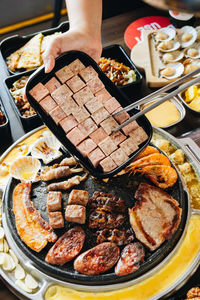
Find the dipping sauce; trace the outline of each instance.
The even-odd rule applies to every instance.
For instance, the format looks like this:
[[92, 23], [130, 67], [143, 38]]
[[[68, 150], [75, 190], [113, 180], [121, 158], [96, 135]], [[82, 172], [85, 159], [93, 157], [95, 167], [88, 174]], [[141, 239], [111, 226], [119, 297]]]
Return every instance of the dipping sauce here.
[[[169, 100], [161, 104], [144, 115], [146, 115], [152, 125], [159, 127], [163, 127], [171, 125], [175, 123], [179, 120], [181, 116], [180, 113], [175, 104]], [[143, 109], [151, 105], [156, 102], [152, 102], [142, 107], [141, 109]]]

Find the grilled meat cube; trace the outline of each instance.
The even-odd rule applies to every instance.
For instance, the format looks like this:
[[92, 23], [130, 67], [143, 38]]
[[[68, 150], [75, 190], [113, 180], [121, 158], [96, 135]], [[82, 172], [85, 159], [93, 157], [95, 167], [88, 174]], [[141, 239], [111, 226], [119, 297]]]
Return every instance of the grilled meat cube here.
[[116, 229], [105, 229], [98, 231], [97, 232], [97, 244], [102, 243], [107, 241], [112, 242], [119, 246], [126, 245], [134, 241], [134, 234], [131, 228], [126, 230], [127, 229], [118, 229], [114, 228]]
[[72, 205], [70, 204], [76, 204], [86, 206], [88, 202], [88, 192], [85, 190], [79, 190], [73, 189], [70, 194], [69, 196], [68, 203], [68, 204]]
[[79, 223], [80, 224], [84, 224], [86, 220], [86, 208], [84, 206], [80, 205], [73, 204], [71, 205], [67, 205], [65, 212], [65, 217], [66, 221], [71, 222]]
[[51, 191], [48, 193], [47, 204], [47, 208], [48, 212], [52, 212], [56, 211], [61, 210], [61, 205], [62, 193], [58, 191], [59, 192], [55, 191]]
[[91, 212], [91, 213], [89, 217], [89, 228], [97, 229], [112, 228], [116, 228], [122, 225], [123, 225], [125, 217], [121, 214], [107, 212], [105, 211], [101, 208], [98, 208]]
[[64, 226], [64, 220], [61, 212], [57, 211], [58, 212], [49, 212], [48, 217], [49, 215], [49, 225], [53, 228], [63, 228]]

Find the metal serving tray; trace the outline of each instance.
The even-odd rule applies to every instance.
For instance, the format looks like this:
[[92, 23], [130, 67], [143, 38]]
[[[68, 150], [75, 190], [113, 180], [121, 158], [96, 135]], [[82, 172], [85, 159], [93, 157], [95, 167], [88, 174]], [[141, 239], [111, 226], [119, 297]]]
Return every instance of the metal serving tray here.
[[11, 133], [10, 128], [10, 123], [6, 112], [2, 101], [1, 102], [1, 97], [0, 99], [0, 111], [2, 111], [4, 113], [6, 120], [5, 124], [1, 125], [0, 126], [0, 137], [5, 139], [6, 136], [6, 138], [10, 137]]

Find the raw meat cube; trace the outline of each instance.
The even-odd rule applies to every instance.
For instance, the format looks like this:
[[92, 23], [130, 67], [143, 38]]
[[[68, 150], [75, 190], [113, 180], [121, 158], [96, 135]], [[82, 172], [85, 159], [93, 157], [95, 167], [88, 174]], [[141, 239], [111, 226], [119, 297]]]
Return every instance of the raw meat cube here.
[[95, 96], [96, 96], [98, 101], [99, 101], [103, 104], [112, 97], [109, 93], [104, 87], [103, 89], [102, 89], [96, 93], [95, 92]]
[[147, 140], [148, 136], [145, 131], [144, 131], [142, 127], [139, 127], [137, 128], [129, 134], [133, 138], [135, 143], [140, 144], [143, 142]]
[[92, 79], [96, 76], [98, 76], [97, 72], [94, 70], [92, 66], [88, 66], [88, 67], [83, 69], [79, 74], [85, 82], [87, 82]]
[[101, 108], [102, 106], [103, 108], [103, 105], [100, 101], [99, 102], [95, 96], [92, 100], [88, 101], [85, 105], [88, 110], [91, 114], [95, 112]]
[[47, 204], [47, 208], [48, 212], [52, 212], [56, 211], [61, 210], [61, 205], [62, 193], [58, 191], [59, 192], [55, 191], [51, 191], [48, 193]]
[[120, 144], [120, 146], [125, 153], [129, 156], [135, 152], [138, 148], [137, 141], [136, 143], [132, 137], [130, 137], [124, 141]]
[[77, 92], [85, 86], [85, 83], [76, 75], [66, 82], [66, 83], [71, 90], [75, 93]]
[[86, 131], [85, 126], [84, 128], [82, 124], [80, 124], [77, 126], [78, 128], [81, 132], [84, 137], [84, 139], [88, 137], [88, 134], [89, 136], [87, 129]]
[[77, 109], [73, 111], [73, 114], [77, 121], [80, 123], [87, 119], [90, 115], [87, 110], [83, 107], [78, 107]]
[[64, 226], [64, 220], [61, 212], [49, 212], [48, 216], [49, 218], [49, 225], [53, 228], [63, 228]]
[[74, 74], [68, 67], [69, 66], [67, 66], [63, 67], [63, 68], [59, 70], [55, 73], [57, 77], [61, 82], [62, 83], [64, 83], [75, 75]]
[[60, 122], [59, 123], [65, 132], [66, 134], [71, 130], [78, 125], [78, 123], [75, 118], [71, 115], [69, 115]]
[[105, 131], [108, 135], [111, 134], [112, 130], [118, 126], [118, 123], [113, 119], [115, 118], [111, 117], [105, 120], [100, 124]]
[[112, 133], [110, 136], [113, 141], [116, 145], [118, 145], [123, 142], [126, 138], [126, 136], [124, 135], [119, 131]]
[[51, 117], [55, 122], [58, 126], [58, 123], [66, 117], [66, 115], [62, 109], [58, 106], [57, 106], [51, 111], [49, 112], [51, 113], [49, 113]]
[[78, 104], [78, 105], [82, 106], [90, 100], [94, 98], [94, 96], [90, 89], [87, 86], [85, 87], [73, 95], [73, 97]]
[[93, 141], [93, 140], [89, 138], [85, 140], [78, 145], [77, 148], [81, 153], [84, 156], [88, 156], [89, 153], [97, 147], [97, 146]]
[[55, 77], [52, 77], [45, 85], [45, 86], [48, 90], [50, 93], [51, 93], [62, 85], [60, 83]]
[[84, 64], [78, 59], [75, 60], [71, 63], [68, 65], [69, 69], [76, 75], [82, 70], [85, 68]]
[[72, 204], [76, 204], [86, 206], [88, 202], [89, 198], [88, 196], [88, 192], [85, 190], [79, 190], [73, 189], [70, 194], [69, 196], [68, 203], [70, 205]]
[[117, 146], [108, 135], [104, 140], [101, 141], [98, 145], [105, 154], [107, 156], [111, 154], [111, 153], [117, 149]]
[[[124, 123], [124, 122], [130, 118], [130, 115], [126, 112], [124, 112], [122, 113], [120, 115], [116, 116], [114, 116], [114, 119], [120, 124]], [[120, 105], [120, 107], [118, 109], [113, 112], [114, 113], [115, 113], [123, 109]]]
[[29, 91], [29, 94], [38, 102], [39, 102], [45, 97], [49, 94], [49, 92], [47, 88], [41, 83], [39, 83]]
[[41, 106], [47, 114], [57, 106], [56, 102], [49, 96], [46, 97], [40, 101], [40, 104]]
[[97, 148], [91, 152], [88, 156], [89, 160], [90, 160], [94, 167], [98, 167], [97, 166], [100, 162], [101, 160], [105, 158], [105, 157], [104, 153], [99, 149], [101, 148]]
[[122, 128], [122, 130], [126, 135], [130, 135], [131, 132], [137, 128], [138, 128], [138, 125], [136, 121], [132, 121], [132, 122]]
[[110, 156], [116, 164], [118, 166], [119, 166], [128, 160], [129, 158], [124, 151], [120, 148], [119, 148], [114, 152], [110, 155]]
[[117, 166], [113, 160], [112, 161], [111, 157], [107, 156], [109, 157], [107, 157], [100, 162], [100, 166], [101, 166], [104, 172], [109, 172], [116, 168]]
[[97, 129], [97, 126], [91, 118], [89, 116], [89, 118], [82, 122], [81, 125], [83, 126], [87, 133], [89, 135]]
[[70, 131], [67, 135], [67, 138], [76, 146], [82, 141], [83, 141], [85, 137], [84, 136], [78, 127], [76, 127]]
[[109, 114], [107, 110], [103, 107], [101, 107], [101, 108], [94, 112], [91, 116], [96, 123], [98, 125], [109, 116]]
[[66, 114], [67, 115], [73, 114], [75, 112], [79, 109], [78, 105], [76, 103], [73, 99], [74, 98], [70, 97], [66, 99], [65, 103], [63, 103], [61, 107]]
[[51, 93], [51, 95], [58, 105], [62, 107], [62, 106], [72, 94], [72, 91], [68, 88], [66, 84], [64, 84]]
[[103, 128], [101, 127], [100, 127], [92, 133], [90, 134], [90, 138], [97, 144], [98, 144], [104, 139], [108, 136], [107, 135]]
[[65, 213], [65, 217], [66, 221], [71, 222], [79, 223], [80, 224], [84, 224], [86, 220], [86, 209], [85, 207], [81, 205], [77, 205], [73, 204], [74, 205], [67, 205], [66, 208]]
[[104, 88], [104, 84], [102, 82], [98, 77], [94, 77], [94, 78], [87, 82], [87, 84], [90, 89], [94, 94], [98, 92], [99, 91]]
[[120, 107], [120, 103], [113, 97], [111, 98], [107, 101], [104, 103], [104, 105], [107, 111], [111, 114], [117, 109]]

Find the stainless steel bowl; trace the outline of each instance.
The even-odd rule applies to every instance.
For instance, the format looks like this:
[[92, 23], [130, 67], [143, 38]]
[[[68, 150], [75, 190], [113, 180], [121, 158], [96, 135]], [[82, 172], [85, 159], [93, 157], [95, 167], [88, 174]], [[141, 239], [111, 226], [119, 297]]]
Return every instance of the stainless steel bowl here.
[[[181, 100], [183, 104], [192, 114], [196, 116], [200, 116], [200, 111], [195, 110], [190, 107], [186, 102], [184, 99], [184, 93], [187, 91], [186, 90], [182, 91], [182, 92], [178, 94], [179, 99]], [[198, 88], [200, 88], [200, 85], [197, 85]]]

